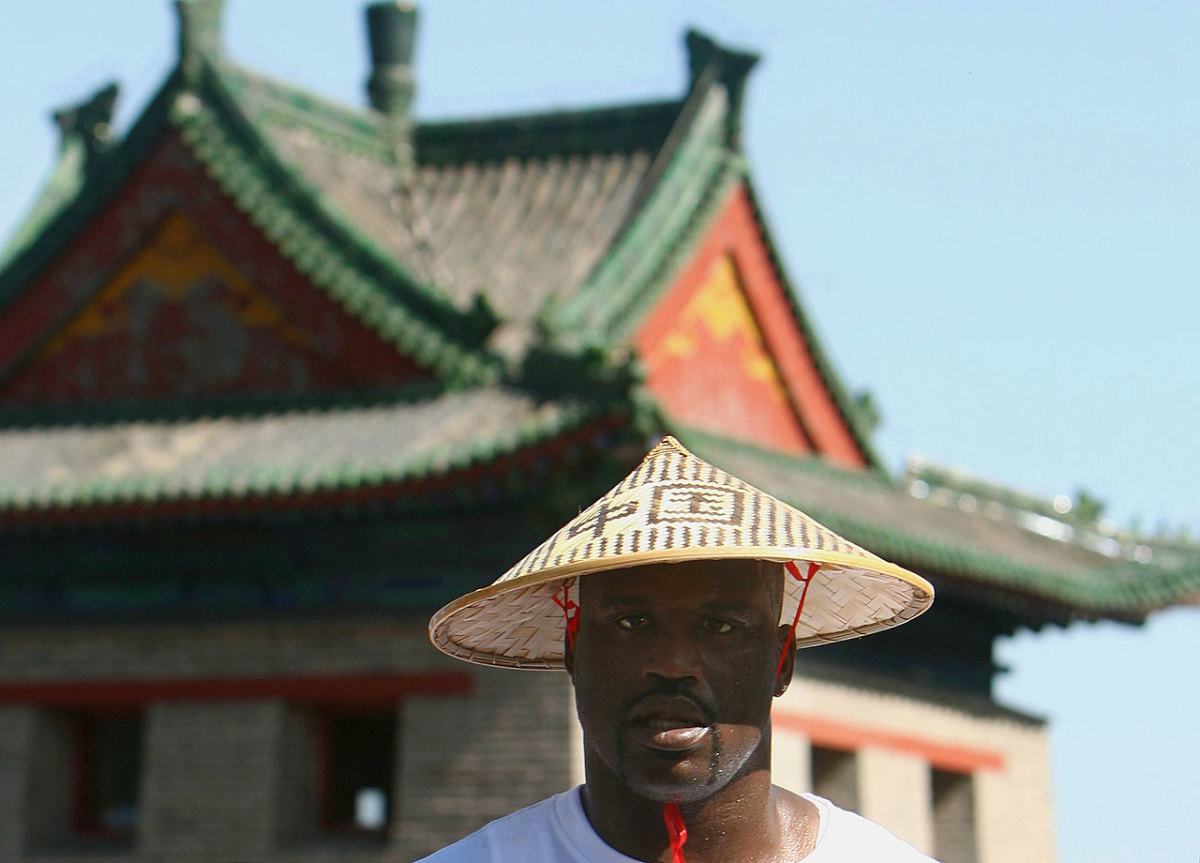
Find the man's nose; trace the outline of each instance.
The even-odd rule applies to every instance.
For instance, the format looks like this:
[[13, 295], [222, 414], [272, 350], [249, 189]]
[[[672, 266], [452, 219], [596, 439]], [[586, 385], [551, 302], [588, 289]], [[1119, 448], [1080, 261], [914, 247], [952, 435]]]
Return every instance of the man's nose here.
[[701, 674], [701, 659], [697, 644], [691, 639], [663, 631], [647, 647], [643, 662], [643, 672], [646, 676], [664, 679], [698, 679]]

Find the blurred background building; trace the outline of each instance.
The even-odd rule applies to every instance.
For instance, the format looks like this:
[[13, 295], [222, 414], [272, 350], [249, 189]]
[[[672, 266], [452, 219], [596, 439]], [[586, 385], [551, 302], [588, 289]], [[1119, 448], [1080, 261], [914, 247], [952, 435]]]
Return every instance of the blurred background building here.
[[777, 780], [860, 810], [947, 863], [1054, 859], [1045, 723], [995, 701], [994, 641], [1019, 629], [1103, 619], [1140, 623], [1151, 611], [1200, 596], [1200, 564], [1194, 547], [1115, 530], [1087, 498], [1041, 500], [923, 461], [892, 477], [871, 449], [871, 401], [846, 392], [776, 257], [740, 142], [741, 100], [756, 58], [693, 31], [686, 36], [687, 90], [657, 102], [457, 122], [427, 122], [410, 116], [416, 12], [393, 2], [367, 8], [371, 71], [363, 107], [339, 106], [239, 66], [222, 49], [220, 0], [180, 0], [178, 64], [123, 137], [110, 134], [115, 84], [57, 112], [60, 156], [38, 199], [0, 256], [0, 859], [408, 861], [582, 778], [578, 735], [564, 675], [480, 670], [444, 659], [426, 644], [425, 620], [442, 602], [492, 579], [627, 472], [657, 435], [670, 431], [700, 455], [803, 509], [852, 540], [925, 575], [939, 589], [936, 611], [892, 633], [808, 652], [775, 715]]

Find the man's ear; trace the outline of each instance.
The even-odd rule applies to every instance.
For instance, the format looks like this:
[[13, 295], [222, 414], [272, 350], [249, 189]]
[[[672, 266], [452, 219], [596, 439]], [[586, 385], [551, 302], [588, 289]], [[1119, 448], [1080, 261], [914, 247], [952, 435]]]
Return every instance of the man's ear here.
[[787, 625], [780, 625], [777, 630], [777, 658], [782, 652], [783, 658], [775, 682], [774, 696], [778, 697], [785, 693], [793, 676], [796, 652], [795, 642], [791, 635], [791, 627]]

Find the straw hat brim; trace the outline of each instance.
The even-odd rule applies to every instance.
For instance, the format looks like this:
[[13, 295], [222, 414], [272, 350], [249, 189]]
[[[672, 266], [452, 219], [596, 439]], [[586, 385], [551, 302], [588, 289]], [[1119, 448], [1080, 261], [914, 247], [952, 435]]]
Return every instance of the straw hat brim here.
[[[932, 604], [933, 588], [923, 577], [880, 559], [868, 570], [859, 556], [833, 552], [816, 553], [807, 548], [745, 547], [724, 550], [721, 554], [699, 554], [689, 549], [631, 554], [602, 561], [584, 561], [560, 565], [476, 590], [446, 605], [431, 618], [430, 639], [439, 650], [456, 658], [479, 664], [524, 669], [559, 669], [563, 667], [564, 611], [554, 600], [562, 597], [564, 585], [572, 598], [577, 598], [577, 581], [580, 576], [650, 564], [711, 560], [753, 559], [779, 562], [798, 561], [821, 563], [806, 596], [803, 614], [797, 626], [795, 642], [798, 649], [851, 639], [892, 628], [923, 613]], [[801, 583], [786, 577], [780, 623], [791, 623], [800, 599]]]
[[[565, 617], [557, 601], [577, 600], [577, 579], [590, 574], [662, 563], [744, 559], [821, 564], [807, 590], [795, 642], [801, 647], [844, 640], [886, 629], [911, 619], [931, 606], [934, 591], [926, 580], [857, 546], [794, 507], [698, 458], [668, 435], [619, 484], [571, 520], [490, 585], [451, 602], [434, 615], [430, 623], [430, 639], [443, 653], [475, 663], [522, 668], [560, 668], [563, 662]], [[801, 598], [802, 582], [786, 577], [781, 621], [791, 622]]]

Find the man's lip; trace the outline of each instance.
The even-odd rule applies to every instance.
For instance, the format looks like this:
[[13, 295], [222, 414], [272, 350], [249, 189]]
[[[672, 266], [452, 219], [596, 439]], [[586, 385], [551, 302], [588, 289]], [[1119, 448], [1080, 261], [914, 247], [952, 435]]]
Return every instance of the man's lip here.
[[628, 714], [628, 721], [633, 724], [652, 724], [660, 726], [688, 727], [709, 726], [711, 722], [706, 712], [693, 700], [684, 696], [649, 695], [636, 702]]
[[647, 748], [667, 752], [683, 752], [694, 748], [710, 734], [709, 726], [676, 726], [664, 728], [657, 728], [652, 725], [640, 724], [630, 727], [629, 734], [634, 740]]
[[705, 712], [691, 699], [681, 696], [650, 695], [638, 701], [628, 715], [628, 732], [635, 741], [648, 748], [670, 752], [681, 752], [692, 748], [701, 742], [709, 735], [711, 723]]

